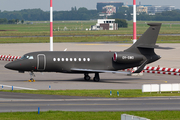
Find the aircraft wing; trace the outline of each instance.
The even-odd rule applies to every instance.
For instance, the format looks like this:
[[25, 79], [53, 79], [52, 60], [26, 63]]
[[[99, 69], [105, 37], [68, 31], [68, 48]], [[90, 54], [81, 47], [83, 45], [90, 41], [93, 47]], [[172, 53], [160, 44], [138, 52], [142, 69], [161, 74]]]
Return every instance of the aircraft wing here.
[[115, 71], [101, 70], [85, 69], [73, 68], [70, 69], [73, 71], [85, 72], [98, 73], [112, 73], [116, 74], [114, 73], [127, 74], [131, 74], [131, 72]]

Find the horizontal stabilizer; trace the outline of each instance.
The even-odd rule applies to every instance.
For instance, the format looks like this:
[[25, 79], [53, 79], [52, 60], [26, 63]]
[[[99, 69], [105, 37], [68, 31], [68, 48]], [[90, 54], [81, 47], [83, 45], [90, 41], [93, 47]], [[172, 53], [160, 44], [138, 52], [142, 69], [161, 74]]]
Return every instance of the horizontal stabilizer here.
[[136, 47], [141, 48], [149, 48], [162, 49], [173, 49], [175, 48], [167, 47], [162, 47], [158, 45], [154, 45], [142, 44], [144, 45], [139, 45]]
[[164, 47], [158, 46], [154, 49], [165, 49], [166, 50], [170, 49], [174, 49], [176, 48], [168, 47]]
[[139, 45], [136, 47], [141, 48], [158, 48], [160, 46], [156, 45], [151, 45], [145, 44], [143, 45]]

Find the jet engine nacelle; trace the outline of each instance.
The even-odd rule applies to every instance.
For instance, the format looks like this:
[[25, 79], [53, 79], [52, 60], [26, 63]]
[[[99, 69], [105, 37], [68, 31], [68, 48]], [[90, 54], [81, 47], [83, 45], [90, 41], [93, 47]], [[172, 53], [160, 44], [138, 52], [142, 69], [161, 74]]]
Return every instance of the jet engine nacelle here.
[[117, 63], [132, 63], [141, 62], [143, 60], [143, 56], [139, 54], [124, 52], [117, 52], [119, 53], [115, 52], [113, 57], [113, 61]]

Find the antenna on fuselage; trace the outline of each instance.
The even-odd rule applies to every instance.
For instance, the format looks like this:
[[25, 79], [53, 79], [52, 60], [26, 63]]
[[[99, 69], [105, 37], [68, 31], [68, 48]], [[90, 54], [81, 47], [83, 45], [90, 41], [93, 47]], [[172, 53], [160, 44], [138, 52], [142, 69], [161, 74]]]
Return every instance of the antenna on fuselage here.
[[53, 13], [52, 0], [50, 0], [50, 51], [53, 51]]

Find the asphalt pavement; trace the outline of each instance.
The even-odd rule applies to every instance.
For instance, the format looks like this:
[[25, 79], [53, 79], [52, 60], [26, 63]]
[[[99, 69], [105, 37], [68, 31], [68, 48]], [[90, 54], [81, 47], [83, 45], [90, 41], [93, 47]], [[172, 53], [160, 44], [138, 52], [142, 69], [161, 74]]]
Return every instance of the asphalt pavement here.
[[[0, 92], [0, 112], [21, 111], [37, 111], [37, 108], [40, 107], [42, 111], [51, 110], [76, 111], [129, 111], [136, 110], [140, 111], [145, 110], [180, 110], [180, 102], [179, 97], [167, 97], [145, 98], [118, 98], [113, 99], [101, 98], [92, 98], [71, 96], [63, 96], [41, 95], [24, 94], [14, 93], [8, 93]], [[142, 76], [128, 76], [117, 74], [100, 74], [101, 82], [93, 82], [93, 80], [88, 81], [84, 81], [83, 78], [84, 76], [80, 74], [74, 74], [52, 73], [37, 73], [35, 78], [36, 82], [26, 82], [30, 77], [28, 73], [23, 74], [18, 72], [5, 69], [4, 65], [8, 63], [7, 61], [0, 61], [0, 89], [2, 89], [1, 85], [5, 85], [3, 89], [11, 89], [11, 86], [14, 86], [14, 89], [20, 89], [25, 88], [29, 89], [48, 90], [50, 85], [52, 90], [82, 89], [141, 89], [143, 84], [151, 84], [174, 83], [179, 83], [180, 81], [179, 76], [161, 75], [149, 74], [147, 73]], [[54, 50], [58, 51], [62, 51], [67, 48], [68, 51], [121, 51], [127, 49], [131, 44], [105, 43], [54, 43]], [[174, 49], [165, 50], [163, 49], [159, 49], [155, 50], [157, 54], [161, 56], [161, 59], [158, 61], [149, 65], [155, 67], [159, 65], [161, 67], [180, 68], [180, 63], [179, 65], [180, 58], [179, 54], [180, 48], [180, 44], [158, 44], [158, 46], [176, 48]], [[8, 55], [21, 56], [26, 53], [36, 51], [49, 51], [49, 43], [31, 43], [29, 44], [0, 44], [1, 51], [0, 52], [1, 55]], [[94, 73], [89, 76], [93, 77]]]

